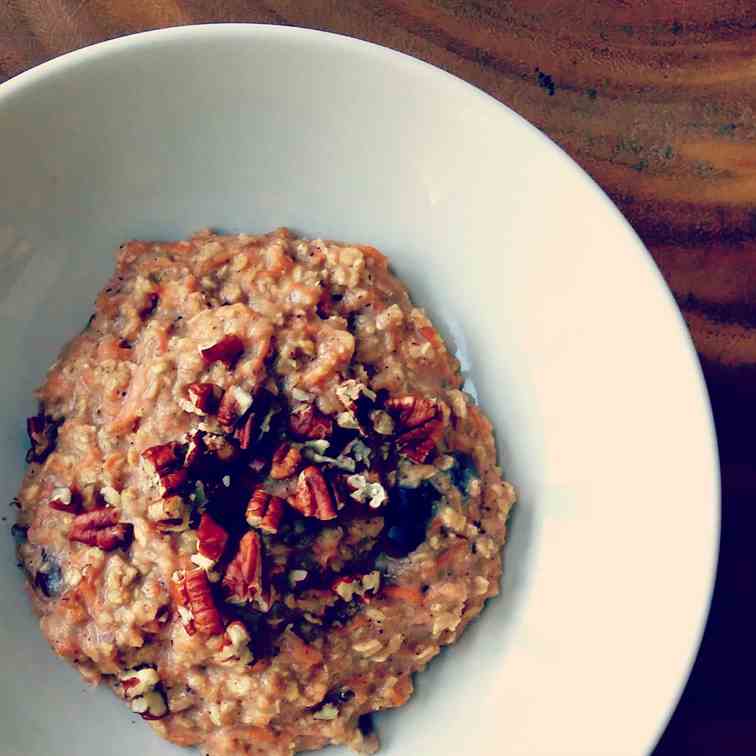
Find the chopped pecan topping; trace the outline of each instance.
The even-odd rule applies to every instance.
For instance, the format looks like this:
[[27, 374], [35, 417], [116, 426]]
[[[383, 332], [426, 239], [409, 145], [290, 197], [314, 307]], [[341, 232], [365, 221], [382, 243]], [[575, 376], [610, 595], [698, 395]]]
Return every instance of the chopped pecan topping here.
[[160, 473], [166, 472], [180, 466], [179, 457], [180, 445], [176, 442], [169, 443], [155, 446], [149, 448], [142, 452], [142, 457], [153, 466], [155, 472]]
[[382, 410], [375, 410], [369, 414], [372, 422], [374, 431], [380, 435], [389, 436], [394, 433], [394, 421], [388, 413]]
[[160, 476], [160, 480], [162, 487], [164, 497], [174, 493], [182, 488], [186, 482], [188, 477], [187, 471], [185, 469], [181, 468], [173, 472], [166, 473]]
[[233, 603], [246, 603], [263, 594], [263, 570], [262, 545], [259, 534], [254, 531], [248, 531], [240, 540], [238, 552], [227, 568], [223, 580], [223, 587], [228, 596], [228, 600]]
[[375, 392], [371, 390], [363, 383], [354, 379], [347, 379], [336, 387], [335, 392], [342, 404], [349, 410], [354, 410], [361, 395], [364, 395], [368, 400], [372, 402], [376, 400], [377, 396]]
[[133, 525], [119, 522], [120, 516], [119, 510], [103, 508], [77, 515], [74, 519], [68, 536], [69, 540], [84, 543], [90, 546], [97, 547], [105, 551], [109, 551], [129, 543], [133, 534]]
[[122, 687], [127, 698], [131, 699], [142, 696], [155, 688], [160, 682], [160, 678], [155, 668], [148, 667], [137, 670], [130, 670], [121, 675], [120, 680]]
[[289, 427], [292, 433], [301, 438], [314, 439], [323, 439], [331, 436], [333, 425], [331, 419], [324, 415], [312, 404], [306, 404], [291, 414], [289, 418]]
[[245, 415], [252, 405], [253, 397], [246, 391], [238, 386], [231, 386], [224, 394], [219, 406], [217, 417], [221, 426], [227, 429], [232, 429], [241, 418]]
[[319, 469], [314, 466], [309, 466], [299, 474], [295, 495], [287, 500], [291, 506], [306, 517], [314, 517], [320, 520], [330, 520], [336, 518], [337, 514], [328, 484]]
[[414, 462], [420, 464], [424, 463], [432, 449], [435, 447], [443, 432], [443, 421], [439, 418], [429, 421], [402, 434], [396, 441], [397, 449]]
[[189, 571], [185, 578], [185, 584], [194, 624], [198, 632], [209, 635], [219, 635], [223, 633], [224, 629], [221, 616], [215, 604], [207, 574], [200, 567]]
[[228, 625], [226, 629], [221, 648], [216, 658], [222, 663], [238, 661], [244, 664], [248, 664], [254, 660], [248, 646], [250, 639], [249, 633], [242, 622], [235, 620]]
[[82, 499], [81, 494], [77, 491], [72, 491], [70, 488], [64, 487], [53, 489], [50, 500], [48, 505], [53, 509], [64, 512], [74, 514], [78, 514], [81, 510]]
[[131, 709], [145, 720], [156, 720], [164, 718], [168, 713], [168, 708], [163, 694], [158, 690], [151, 690], [143, 695], [133, 699], [131, 703]]
[[148, 518], [155, 522], [155, 527], [161, 532], [180, 532], [187, 529], [189, 524], [189, 511], [181, 497], [175, 495], [166, 497], [152, 503], [148, 506], [147, 513]]
[[197, 533], [198, 541], [198, 550], [201, 555], [216, 563], [222, 556], [228, 541], [229, 535], [209, 514], [205, 513], [201, 517]]
[[188, 477], [187, 470], [181, 466], [183, 453], [182, 446], [176, 442], [168, 443], [151, 447], [142, 452], [142, 456], [153, 468], [160, 482], [163, 496], [167, 496], [176, 492], [186, 483]]
[[293, 476], [297, 472], [301, 462], [301, 454], [298, 448], [289, 444], [284, 442], [276, 450], [273, 455], [270, 473], [270, 477], [276, 480], [281, 480]]
[[435, 418], [439, 412], [436, 400], [412, 395], [406, 395], [387, 399], [385, 407], [396, 416], [401, 426], [405, 429], [411, 429], [419, 426]]
[[254, 413], [250, 412], [234, 431], [234, 437], [238, 442], [240, 449], [245, 450], [249, 449], [252, 444], [252, 436], [256, 419]]
[[380, 586], [380, 572], [376, 570], [361, 576], [341, 576], [335, 579], [331, 584], [331, 588], [340, 598], [349, 603], [356, 596], [363, 597], [369, 592], [376, 593]]
[[196, 628], [194, 624], [186, 582], [186, 576], [185, 571], [181, 570], [173, 573], [170, 585], [170, 592], [177, 611], [178, 616], [188, 635], [193, 636], [196, 632]]
[[206, 364], [211, 364], [214, 362], [219, 361], [226, 365], [227, 369], [232, 369], [245, 350], [245, 345], [241, 338], [235, 335], [227, 335], [214, 345], [200, 350], [202, 357]]
[[206, 449], [211, 454], [221, 463], [228, 463], [233, 461], [238, 455], [238, 451], [233, 444], [228, 441], [223, 435], [209, 434], [204, 437], [203, 442]]
[[62, 421], [56, 421], [51, 417], [41, 412], [37, 415], [27, 418], [27, 433], [31, 446], [26, 455], [26, 463], [37, 462], [43, 462], [55, 448], [57, 438], [58, 428]]
[[376, 509], [382, 506], [388, 499], [385, 489], [379, 480], [373, 480], [372, 478], [362, 474], [356, 474], [347, 477], [346, 481], [351, 490], [350, 497], [361, 503], [368, 503], [371, 508]]
[[201, 383], [193, 383], [189, 385], [187, 390], [189, 399], [192, 404], [198, 413], [206, 415], [211, 414], [217, 411], [220, 399], [221, 391], [220, 387], [212, 383], [206, 382]]
[[197, 430], [189, 434], [184, 462], [184, 466], [189, 469], [199, 465], [206, 450], [206, 446], [204, 440], [204, 432]]
[[247, 506], [246, 513], [246, 520], [249, 525], [269, 533], [276, 533], [285, 512], [283, 499], [269, 494], [261, 488], [257, 488], [253, 494]]

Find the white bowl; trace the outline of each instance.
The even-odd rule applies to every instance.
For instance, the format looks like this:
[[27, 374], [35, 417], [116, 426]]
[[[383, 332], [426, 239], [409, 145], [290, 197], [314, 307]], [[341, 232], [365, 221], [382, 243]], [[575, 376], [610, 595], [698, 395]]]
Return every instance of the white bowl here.
[[[260, 232], [284, 224], [304, 234], [374, 244], [388, 253], [414, 293], [456, 345], [497, 431], [504, 469], [520, 490], [502, 592], [460, 642], [417, 680], [418, 693], [406, 708], [378, 718], [386, 754], [639, 755], [651, 750], [681, 691], [698, 644], [710, 597], [718, 543], [718, 467], [710, 411], [694, 351], [674, 302], [637, 237], [597, 186], [551, 142], [507, 108], [454, 77], [403, 55], [351, 39], [290, 28], [230, 25], [169, 29], [108, 42], [58, 58], [0, 86], [0, 352], [3, 356], [0, 450], [1, 494], [10, 501], [21, 478], [25, 448], [24, 417], [35, 409], [31, 393], [62, 344], [84, 325], [120, 242], [130, 238], [179, 238], [201, 227]], [[9, 537], [3, 537], [0, 628], [0, 734], [3, 754], [175, 754], [105, 690], [92, 692], [47, 650], [27, 604]]]

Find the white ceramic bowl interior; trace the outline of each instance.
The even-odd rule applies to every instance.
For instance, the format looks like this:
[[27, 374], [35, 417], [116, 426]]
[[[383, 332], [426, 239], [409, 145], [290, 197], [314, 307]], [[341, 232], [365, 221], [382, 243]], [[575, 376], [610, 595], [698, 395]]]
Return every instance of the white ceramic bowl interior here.
[[[35, 409], [31, 394], [62, 344], [86, 324], [96, 293], [113, 266], [113, 250], [126, 238], [180, 238], [205, 225], [228, 231], [264, 231], [284, 224], [303, 234], [375, 244], [389, 255], [410, 288], [455, 345], [497, 430], [503, 467], [522, 493], [512, 524], [503, 591], [450, 654], [446, 653], [417, 679], [418, 694], [405, 709], [378, 717], [386, 755], [478, 753], [514, 756], [638, 756], [651, 750], [685, 682], [708, 608], [718, 541], [718, 467], [709, 408], [694, 352], [674, 303], [637, 237], [594, 183], [546, 138], [506, 108], [456, 78], [398, 53], [345, 38], [294, 29], [230, 25], [174, 29], [117, 40], [62, 57], [0, 86], [0, 348], [3, 360], [0, 406], [0, 494], [10, 501], [23, 474], [24, 418]], [[9, 756], [103, 753], [157, 756], [183, 752], [159, 740], [105, 690], [89, 691], [71, 669], [55, 660], [36, 629], [8, 536], [0, 539], [0, 673], [0, 750]]]

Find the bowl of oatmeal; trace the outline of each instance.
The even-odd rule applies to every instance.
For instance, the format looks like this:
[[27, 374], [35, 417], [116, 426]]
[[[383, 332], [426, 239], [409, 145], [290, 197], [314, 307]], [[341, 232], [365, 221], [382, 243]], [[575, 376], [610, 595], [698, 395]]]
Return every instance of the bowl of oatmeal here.
[[718, 469], [709, 408], [692, 347], [674, 303], [640, 242], [599, 189], [548, 140], [506, 108], [451, 76], [400, 54], [349, 39], [304, 30], [232, 25], [150, 32], [72, 53], [0, 85], [0, 157], [9, 178], [0, 190], [0, 340], [4, 356], [1, 459], [8, 534], [0, 544], [5, 611], [0, 626], [3, 674], [16, 682], [2, 693], [0, 729], [6, 753], [77, 752], [171, 754], [184, 744], [211, 754], [287, 753], [329, 745], [381, 753], [644, 754], [652, 748], [688, 675], [708, 607], [718, 538]]

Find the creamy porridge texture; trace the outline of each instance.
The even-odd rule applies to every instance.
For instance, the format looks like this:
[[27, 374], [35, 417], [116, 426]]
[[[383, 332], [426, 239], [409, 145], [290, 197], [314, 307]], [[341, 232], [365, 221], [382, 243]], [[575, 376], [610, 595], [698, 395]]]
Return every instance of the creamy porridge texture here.
[[96, 314], [50, 369], [39, 394], [40, 412], [28, 420], [29, 467], [18, 497], [19, 517], [14, 530], [41, 627], [56, 653], [72, 662], [90, 683], [104, 682], [163, 737], [214, 756], [292, 753], [336, 743], [369, 754], [379, 747], [368, 714], [405, 703], [413, 691], [412, 675], [457, 638], [499, 587], [507, 517], [514, 500], [513, 488], [500, 477], [490, 422], [462, 390], [458, 366], [424, 312], [416, 307], [375, 248], [299, 239], [284, 229], [264, 235], [219, 236], [206, 231], [175, 243], [128, 242], [119, 251], [116, 272], [97, 300]]

